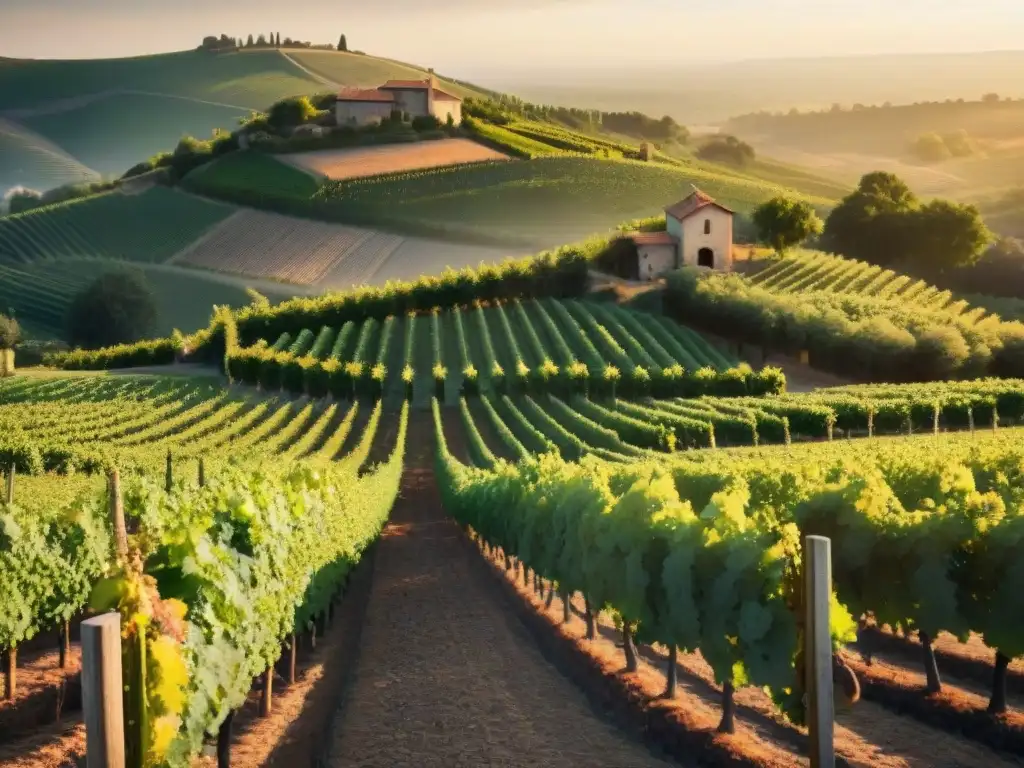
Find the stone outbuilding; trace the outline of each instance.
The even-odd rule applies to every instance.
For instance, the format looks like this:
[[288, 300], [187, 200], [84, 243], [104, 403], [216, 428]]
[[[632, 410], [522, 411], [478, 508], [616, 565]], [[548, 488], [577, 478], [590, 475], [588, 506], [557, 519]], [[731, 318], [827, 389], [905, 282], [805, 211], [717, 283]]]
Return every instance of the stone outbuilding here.
[[694, 187], [693, 193], [686, 198], [666, 208], [666, 230], [662, 232], [638, 232], [628, 236], [637, 247], [638, 279], [646, 281], [657, 279], [666, 273], [682, 266], [697, 266], [722, 271], [731, 271], [733, 256], [733, 211]]
[[439, 88], [436, 77], [432, 74], [424, 80], [392, 80], [377, 88], [346, 88], [338, 93], [335, 107], [336, 121], [338, 126], [349, 125], [362, 126], [378, 123], [387, 118], [396, 110], [411, 118], [432, 115], [442, 124], [446, 124], [450, 116], [454, 125], [460, 125], [462, 118], [462, 99]]

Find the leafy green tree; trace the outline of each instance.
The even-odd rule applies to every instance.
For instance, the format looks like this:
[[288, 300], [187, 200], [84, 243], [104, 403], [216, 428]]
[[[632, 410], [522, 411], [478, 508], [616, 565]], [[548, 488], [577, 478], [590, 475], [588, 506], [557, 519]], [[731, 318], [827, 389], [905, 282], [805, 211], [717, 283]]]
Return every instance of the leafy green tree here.
[[853, 258], [884, 265], [901, 259], [911, 249], [910, 232], [904, 216], [917, 208], [919, 202], [907, 185], [895, 175], [887, 172], [873, 172], [864, 176], [856, 190], [841, 201], [831, 212], [825, 222], [823, 244], [827, 249]]
[[15, 319], [2, 314], [0, 314], [0, 350], [6, 350], [13, 349], [16, 344], [20, 341], [21, 335], [19, 325]]
[[978, 210], [974, 205], [960, 204], [944, 200], [933, 200], [910, 214], [908, 224], [912, 231], [912, 249], [907, 255], [912, 263], [941, 272], [954, 268], [974, 265], [994, 238], [984, 223]]
[[742, 166], [752, 162], [755, 158], [755, 152], [753, 147], [733, 136], [714, 137], [697, 151], [697, 156], [702, 159], [710, 161]]
[[822, 233], [823, 224], [812, 206], [805, 202], [791, 199], [784, 196], [776, 196], [762, 204], [753, 212], [752, 219], [758, 231], [758, 237], [760, 241], [770, 246], [780, 255], [787, 249], [800, 244], [813, 235]]
[[304, 124], [315, 117], [318, 111], [307, 95], [283, 99], [272, 105], [267, 114], [267, 122], [276, 129], [290, 128]]
[[857, 190], [845, 198], [832, 210], [825, 224], [823, 242], [824, 247], [846, 256], [881, 265], [904, 261], [913, 266], [940, 272], [950, 268], [969, 265], [976, 262], [992, 238], [975, 207], [937, 200], [923, 206], [906, 184], [892, 173], [874, 172], [863, 177]]
[[346, 37], [343, 33], [340, 37], [338, 45], [336, 50], [347, 53], [348, 49]]
[[137, 270], [125, 270], [102, 275], [76, 296], [69, 306], [66, 318], [66, 334], [68, 343], [73, 347], [96, 348], [137, 341], [153, 334], [157, 319], [156, 303], [152, 292], [142, 273]]
[[252, 34], [249, 34], [246, 43], [246, 47], [250, 48], [254, 46], [254, 39]]

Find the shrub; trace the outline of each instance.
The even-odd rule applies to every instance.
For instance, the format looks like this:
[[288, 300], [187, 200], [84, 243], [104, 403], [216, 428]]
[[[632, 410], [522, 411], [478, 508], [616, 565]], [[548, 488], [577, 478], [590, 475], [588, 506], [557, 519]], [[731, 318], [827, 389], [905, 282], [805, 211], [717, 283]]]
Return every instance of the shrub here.
[[134, 342], [151, 334], [156, 323], [157, 313], [154, 296], [142, 273], [136, 269], [105, 274], [99, 277], [73, 299], [68, 309], [66, 321], [67, 340], [70, 345], [89, 349]]
[[268, 124], [278, 132], [304, 124], [316, 118], [321, 111], [313, 104], [308, 96], [297, 96], [280, 100], [272, 105], [267, 113], [266, 119]]
[[418, 132], [438, 130], [441, 126], [440, 122], [434, 115], [421, 115], [414, 118], [411, 123], [412, 129]]
[[732, 136], [715, 137], [698, 150], [696, 154], [699, 158], [710, 161], [742, 166], [752, 162], [755, 158], [755, 151], [750, 145]]

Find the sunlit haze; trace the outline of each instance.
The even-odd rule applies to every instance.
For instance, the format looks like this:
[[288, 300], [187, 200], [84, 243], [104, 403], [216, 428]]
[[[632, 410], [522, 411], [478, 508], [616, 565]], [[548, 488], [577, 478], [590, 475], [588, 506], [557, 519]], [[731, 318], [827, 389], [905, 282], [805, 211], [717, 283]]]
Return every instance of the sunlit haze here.
[[427, 65], [463, 77], [486, 77], [503, 73], [530, 73], [556, 67], [562, 70], [643, 68], [706, 61], [858, 54], [976, 51], [1020, 48], [1024, 39], [1024, 4], [1018, 0], [977, 0], [971, 3], [934, 0], [771, 0], [720, 0], [713, 4], [686, 3], [675, 0], [526, 0], [511, 5], [493, 0], [376, 0], [363, 4], [316, 0], [286, 4], [264, 0], [226, 0], [213, 4], [185, 0], [175, 3], [151, 0], [0, 0], [0, 56], [24, 58], [85, 58], [138, 55], [193, 48], [205, 34], [243, 35], [274, 32], [315, 43], [333, 43], [343, 31], [354, 48]]

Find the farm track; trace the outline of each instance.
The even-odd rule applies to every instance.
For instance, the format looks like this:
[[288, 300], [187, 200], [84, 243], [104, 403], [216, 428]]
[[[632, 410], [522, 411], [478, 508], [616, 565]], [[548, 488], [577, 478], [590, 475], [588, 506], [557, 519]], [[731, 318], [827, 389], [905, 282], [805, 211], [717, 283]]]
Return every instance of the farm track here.
[[[594, 713], [583, 694], [541, 655], [519, 620], [506, 610], [505, 599], [456, 525], [443, 514], [433, 469], [434, 445], [430, 415], [417, 412], [410, 422], [407, 459], [400, 497], [377, 548], [373, 580], [352, 682], [334, 724], [329, 759], [330, 766], [547, 766], [551, 765], [626, 766], [667, 765]], [[453, 432], [450, 438], [456, 448], [462, 435]]]

